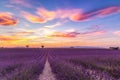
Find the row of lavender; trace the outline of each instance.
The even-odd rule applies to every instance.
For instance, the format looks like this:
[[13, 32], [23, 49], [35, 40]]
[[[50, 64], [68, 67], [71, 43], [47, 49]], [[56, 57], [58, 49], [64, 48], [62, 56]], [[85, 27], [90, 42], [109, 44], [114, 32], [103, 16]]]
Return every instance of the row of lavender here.
[[0, 49], [0, 80], [38, 80], [39, 75], [41, 74], [44, 67], [45, 62], [47, 54], [45, 50], [39, 49]]
[[97, 49], [0, 49], [0, 80], [38, 80], [39, 75], [42, 73], [46, 59], [48, 58], [49, 61], [53, 72], [58, 80], [118, 80], [120, 77], [120, 70], [119, 72], [120, 66], [120, 51], [118, 50]]
[[115, 50], [99, 49], [53, 49], [51, 53], [53, 54], [49, 54], [49, 62], [50, 62], [53, 73], [56, 75], [57, 80], [119, 80], [120, 78], [120, 52], [119, 50]]

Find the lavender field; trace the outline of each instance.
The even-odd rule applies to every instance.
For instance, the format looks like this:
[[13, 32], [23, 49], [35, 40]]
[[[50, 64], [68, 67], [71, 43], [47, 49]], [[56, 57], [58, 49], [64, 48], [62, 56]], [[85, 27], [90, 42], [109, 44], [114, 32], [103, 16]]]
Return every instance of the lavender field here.
[[15, 49], [11, 48], [13, 49], [0, 49], [0, 80], [120, 80], [120, 52], [119, 50], [101, 49], [87, 49], [69, 48], [45, 48], [41, 49], [37, 48], [27, 48]]

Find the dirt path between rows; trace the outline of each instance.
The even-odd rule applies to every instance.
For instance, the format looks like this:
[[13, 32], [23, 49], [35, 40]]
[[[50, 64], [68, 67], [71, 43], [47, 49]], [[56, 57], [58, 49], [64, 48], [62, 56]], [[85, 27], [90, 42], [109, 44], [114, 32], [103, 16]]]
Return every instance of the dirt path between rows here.
[[43, 70], [43, 73], [40, 75], [39, 80], [56, 80], [55, 77], [55, 76], [52, 72], [50, 65], [51, 64], [47, 61], [49, 60], [46, 60], [45, 66]]

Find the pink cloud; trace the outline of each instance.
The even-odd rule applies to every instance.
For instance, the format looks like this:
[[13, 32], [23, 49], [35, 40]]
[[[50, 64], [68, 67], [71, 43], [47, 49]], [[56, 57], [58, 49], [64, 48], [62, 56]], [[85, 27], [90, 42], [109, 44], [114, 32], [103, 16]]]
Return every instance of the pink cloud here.
[[102, 17], [112, 14], [120, 12], [120, 6], [112, 6], [114, 7], [110, 7], [99, 10], [92, 12], [88, 13], [84, 13], [83, 15], [83, 13], [79, 13], [71, 15], [70, 19], [74, 21], [83, 21], [95, 18]]
[[106, 33], [106, 31], [100, 30], [98, 31], [94, 31], [82, 33], [83, 34], [88, 35], [92, 35], [96, 36], [97, 35], [101, 35]]
[[120, 36], [120, 31], [115, 31], [113, 34]]
[[75, 28], [70, 29], [60, 32], [55, 32], [50, 35], [47, 36], [52, 37], [60, 37], [63, 38], [61, 37], [66, 38], [74, 38], [80, 36], [86, 36], [84, 37], [88, 36], [86, 37], [91, 36], [95, 36], [102, 35], [106, 33], [106, 31], [100, 29], [98, 25], [96, 26], [94, 26], [88, 29], [88, 31], [83, 32], [79, 32], [74, 29]]
[[113, 6], [115, 7], [110, 7], [100, 10], [96, 11], [97, 14], [98, 12], [98, 16], [103, 16], [111, 14], [120, 12], [120, 6]]
[[105, 34], [105, 31], [100, 30], [102, 31], [97, 31], [85, 32], [81, 33], [83, 32], [55, 32], [52, 34], [48, 36], [51, 37], [55, 37], [68, 38], [74, 38], [78, 36], [91, 36], [89, 35], [94, 36]]
[[66, 32], [55, 32], [52, 34], [48, 36], [51, 37], [61, 37], [68, 38], [72, 38], [76, 37], [76, 33], [74, 32], [68, 32], [70, 33]]
[[[58, 9], [54, 11], [50, 11], [44, 8], [38, 8], [36, 12], [38, 15], [46, 19], [47, 21], [55, 19], [69, 19], [74, 21], [73, 18], [73, 16], [74, 18], [76, 14], [82, 13], [82, 10], [78, 9], [74, 9], [68, 10], [69, 9], [62, 10], [64, 9]], [[75, 15], [74, 16], [74, 14], [75, 14]], [[77, 16], [76, 17], [77, 19]]]
[[1, 12], [0, 15], [0, 25], [6, 26], [15, 25], [19, 22], [18, 21], [12, 14], [12, 13], [5, 12]]
[[80, 9], [73, 9], [67, 10], [69, 9], [61, 10], [63, 9], [59, 9], [56, 11], [57, 17], [57, 18], [66, 19], [64, 18], [72, 19], [70, 18], [77, 14], [82, 14], [82, 10]]
[[44, 8], [38, 8], [36, 13], [40, 16], [46, 19], [47, 20], [53, 20], [55, 18], [56, 14], [54, 11], [49, 11]]
[[[24, 16], [27, 20], [31, 21], [31, 20], [35, 19], [36, 21], [36, 18], [39, 22], [39, 18], [44, 22], [45, 20], [45, 22], [56, 19], [69, 19], [69, 20], [78, 22], [83, 21], [90, 20], [95, 18], [104, 17], [108, 15], [120, 12], [120, 6], [112, 6], [114, 7], [110, 7], [95, 11], [94, 11], [87, 13], [83, 13], [85, 12], [81, 9], [63, 9], [65, 10], [61, 9], [53, 10], [48, 10], [42, 7], [43, 8], [37, 8], [37, 11], [35, 12], [37, 15], [38, 16], [29, 13], [29, 15]], [[33, 19], [32, 18], [33, 16]]]
[[74, 14], [70, 16], [70, 20], [75, 21], [80, 21], [87, 20], [88, 17], [82, 14]]

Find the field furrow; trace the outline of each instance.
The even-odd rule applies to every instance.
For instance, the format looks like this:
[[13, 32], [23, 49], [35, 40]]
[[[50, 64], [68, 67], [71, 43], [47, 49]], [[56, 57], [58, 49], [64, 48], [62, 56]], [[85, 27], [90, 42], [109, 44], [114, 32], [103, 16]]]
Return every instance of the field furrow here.
[[55, 76], [52, 72], [50, 65], [51, 64], [47, 61], [49, 60], [46, 60], [45, 66], [43, 70], [43, 73], [40, 75], [39, 80], [56, 80], [55, 77]]

